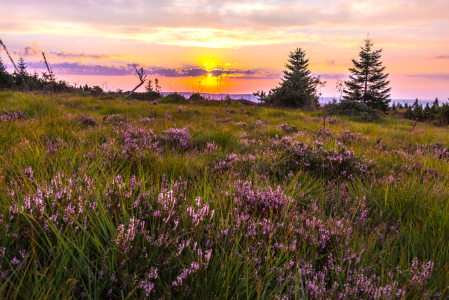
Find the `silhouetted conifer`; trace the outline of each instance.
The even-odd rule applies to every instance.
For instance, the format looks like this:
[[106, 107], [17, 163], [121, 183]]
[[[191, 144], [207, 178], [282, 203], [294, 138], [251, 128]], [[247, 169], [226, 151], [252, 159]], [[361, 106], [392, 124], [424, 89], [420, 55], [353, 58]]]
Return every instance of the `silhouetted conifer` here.
[[6, 71], [6, 66], [4, 65], [2, 60], [0, 56], [0, 88], [2, 89], [11, 87], [12, 80], [12, 76]]
[[271, 90], [268, 96], [259, 92], [254, 94], [259, 97], [262, 101], [279, 106], [299, 107], [308, 106], [314, 106], [318, 105], [319, 94], [317, 87], [325, 84], [321, 82], [319, 77], [312, 77], [309, 68], [309, 59], [307, 59], [305, 51], [298, 47], [295, 51], [290, 52], [288, 61], [285, 66], [288, 69], [284, 71], [284, 77], [279, 87]]
[[344, 98], [364, 102], [370, 107], [385, 111], [388, 109], [388, 105], [390, 101], [390, 94], [391, 88], [388, 87], [390, 81], [387, 80], [388, 74], [384, 74], [385, 68], [380, 60], [382, 49], [374, 51], [372, 49], [373, 43], [371, 39], [367, 38], [359, 54], [360, 61], [352, 60], [354, 67], [349, 69], [351, 75], [349, 76], [350, 80], [345, 82], [346, 87], [344, 90], [345, 95]]
[[22, 76], [27, 76], [28, 74], [26, 68], [27, 70], [27, 68], [26, 64], [24, 60], [20, 55], [20, 58], [17, 65], [18, 70], [18, 74]]
[[145, 87], [145, 91], [149, 93], [149, 92], [153, 92], [153, 86], [152, 84], [153, 82], [150, 78], [147, 82], [146, 86]]

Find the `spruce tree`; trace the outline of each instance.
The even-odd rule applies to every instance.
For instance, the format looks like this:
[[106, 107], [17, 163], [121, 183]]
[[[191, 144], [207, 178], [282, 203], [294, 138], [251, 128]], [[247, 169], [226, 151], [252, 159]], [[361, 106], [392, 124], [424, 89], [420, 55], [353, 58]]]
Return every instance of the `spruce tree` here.
[[349, 77], [350, 80], [345, 82], [346, 87], [344, 90], [345, 95], [343, 99], [360, 101], [375, 109], [386, 111], [390, 101], [390, 94], [391, 88], [388, 87], [390, 81], [386, 80], [389, 75], [384, 73], [385, 69], [380, 61], [382, 49], [374, 51], [371, 47], [374, 45], [371, 39], [367, 38], [359, 54], [360, 61], [352, 60], [354, 67], [350, 68], [349, 70], [351, 74]]
[[6, 66], [4, 65], [2, 60], [0, 56], [0, 73], [6, 73]]
[[312, 76], [309, 69], [309, 59], [306, 58], [305, 50], [298, 48], [289, 54], [288, 61], [285, 66], [284, 77], [281, 81], [280, 86], [270, 91], [268, 97], [264, 97], [256, 93], [256, 96], [260, 96], [261, 100], [265, 101], [269, 103], [281, 106], [297, 107], [310, 106], [317, 106], [319, 96], [317, 92], [317, 86], [324, 84], [320, 79]]
[[145, 90], [147, 93], [152, 92], [153, 92], [153, 88], [152, 83], [154, 82], [150, 79], [147, 81], [147, 85], [145, 86]]
[[23, 58], [22, 59], [21, 55], [17, 65], [18, 71], [19, 71], [18, 74], [25, 77], [26, 76], [28, 76], [27, 69], [26, 71], [27, 67], [26, 64]]
[[14, 74], [13, 72], [15, 84], [18, 88], [24, 88], [26, 85], [27, 78], [28, 76], [26, 63], [22, 57], [21, 56], [17, 64], [17, 70], [14, 70]]
[[12, 78], [10, 74], [6, 71], [6, 66], [4, 65], [2, 60], [0, 56], [0, 88], [2, 89], [11, 87]]

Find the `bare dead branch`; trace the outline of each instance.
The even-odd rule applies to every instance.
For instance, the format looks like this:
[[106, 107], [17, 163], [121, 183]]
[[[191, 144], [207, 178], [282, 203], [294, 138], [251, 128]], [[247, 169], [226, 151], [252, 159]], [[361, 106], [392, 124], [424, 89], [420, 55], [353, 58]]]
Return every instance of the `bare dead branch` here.
[[136, 90], [145, 83], [146, 79], [146, 75], [144, 71], [143, 67], [139, 69], [137, 69], [136, 64], [133, 64], [134, 67], [138, 77], [140, 81], [140, 84], [135, 87], [129, 94], [130, 97], [135, 90]]

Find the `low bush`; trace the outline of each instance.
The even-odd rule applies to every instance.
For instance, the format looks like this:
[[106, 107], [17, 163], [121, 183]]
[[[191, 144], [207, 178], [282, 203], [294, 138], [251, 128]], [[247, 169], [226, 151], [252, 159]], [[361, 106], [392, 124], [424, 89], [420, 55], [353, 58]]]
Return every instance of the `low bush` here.
[[140, 100], [153, 101], [161, 98], [162, 97], [160, 93], [153, 91], [149, 92], [139, 93], [133, 93], [130, 98]]
[[174, 94], [170, 94], [164, 97], [163, 102], [166, 103], [186, 103], [187, 101], [187, 100], [183, 95], [176, 93], [172, 93]]
[[380, 117], [379, 112], [369, 107], [364, 103], [352, 100], [343, 100], [339, 102], [327, 105], [327, 111], [329, 115], [344, 115], [354, 117], [359, 120], [367, 121], [371, 121]]
[[199, 93], [193, 93], [189, 98], [190, 101], [198, 101], [207, 100]]

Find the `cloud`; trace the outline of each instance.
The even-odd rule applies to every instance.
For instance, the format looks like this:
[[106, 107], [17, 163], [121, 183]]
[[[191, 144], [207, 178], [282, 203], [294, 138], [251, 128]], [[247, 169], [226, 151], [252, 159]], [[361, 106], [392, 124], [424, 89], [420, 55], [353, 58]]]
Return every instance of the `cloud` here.
[[84, 52], [83, 52], [79, 54], [74, 54], [69, 51], [70, 52], [59, 51], [61, 52], [49, 52], [53, 55], [59, 58], [70, 59], [92, 59], [96, 60], [105, 59], [109, 59], [115, 57], [120, 57], [119, 55], [115, 55], [95, 54], [88, 54]]
[[326, 59], [324, 62], [324, 66], [329, 67], [333, 67], [337, 66], [337, 63], [336, 65], [335, 60], [330, 60]]
[[37, 46], [37, 43], [33, 43], [33, 45], [31, 46], [25, 47], [25, 48], [14, 51], [12, 51], [14, 55], [25, 57], [32, 57], [36, 56], [41, 55], [41, 50], [39, 46]]
[[435, 56], [431, 58], [435, 59], [449, 59], [449, 55], [441, 55], [439, 56]]
[[[38, 2], [31, 0], [19, 0], [8, 3], [8, 10], [3, 10], [0, 15], [6, 27], [0, 26], [4, 32], [64, 35], [75, 36], [91, 36], [118, 39], [129, 39], [143, 42], [183, 46], [233, 48], [251, 45], [261, 45], [299, 42], [304, 43], [318, 40], [323, 44], [346, 43], [331, 33], [345, 32], [352, 36], [372, 30], [398, 30], [390, 35], [397, 45], [405, 45], [401, 39], [417, 42], [416, 35], [425, 35], [433, 39], [440, 34], [440, 38], [446, 38], [445, 28], [449, 25], [447, 14], [449, 7], [449, 1], [443, 0], [324, 0], [310, 1], [288, 0], [230, 0], [226, 1], [210, 0], [165, 0], [139, 0], [127, 1], [123, 0], [107, 1], [76, 0], [72, 1], [42, 0]], [[321, 39], [324, 34], [330, 39]]]
[[315, 62], [310, 63], [311, 66], [323, 66], [328, 68], [337, 67], [348, 67], [353, 66], [349, 63], [345, 62], [339, 62], [334, 59], [325, 59], [323, 63], [322, 64], [318, 63], [313, 63]]
[[117, 57], [123, 57], [120, 55], [93, 54], [89, 54], [84, 52], [77, 54], [69, 52], [71, 51], [65, 52], [66, 51], [54, 52], [49, 52], [40, 48], [37, 43], [33, 43], [32, 45], [12, 52], [15, 55], [25, 57], [42, 57], [42, 52], [44, 52], [47, 58], [53, 58], [75, 60], [94, 60], [109, 59]]
[[449, 73], [445, 73], [444, 72], [440, 73], [427, 73], [413, 74], [405, 75], [408, 77], [420, 77], [434, 79], [449, 80]]
[[[182, 68], [158, 68], [143, 66], [136, 64], [137, 67], [143, 67], [147, 75], [151, 76], [174, 77], [209, 77], [209, 74], [214, 77], [247, 78], [278, 78], [281, 74], [267, 71], [239, 70], [218, 69], [209, 70], [198, 68], [192, 68], [188, 69]], [[125, 66], [90, 64], [85, 64], [81, 62], [63, 62], [61, 63], [50, 63], [50, 67], [54, 70], [57, 75], [90, 75], [113, 76], [123, 76], [136, 74], [133, 64], [129, 64]], [[45, 69], [46, 67], [43, 61], [33, 62], [27, 64], [30, 69]]]
[[321, 79], [325, 80], [328, 79], [347, 79], [348, 77], [348, 75], [346, 74], [317, 74], [320, 75]]

